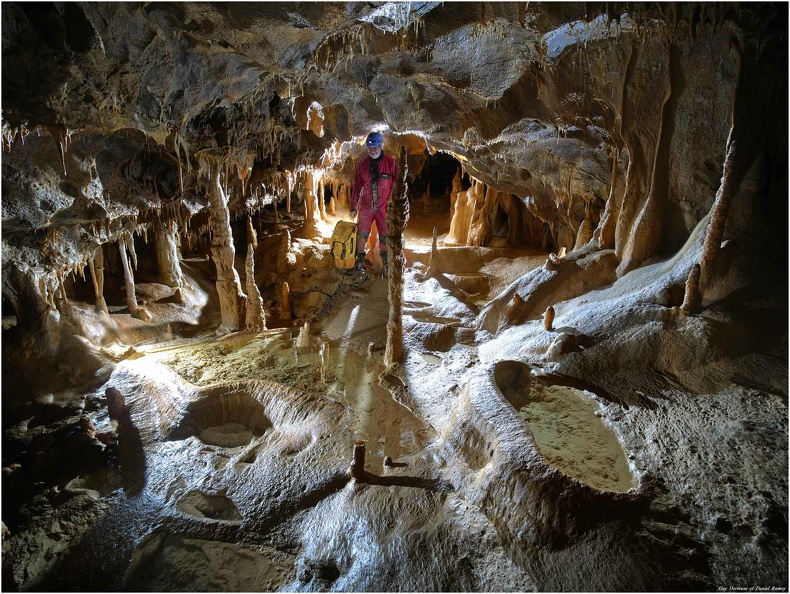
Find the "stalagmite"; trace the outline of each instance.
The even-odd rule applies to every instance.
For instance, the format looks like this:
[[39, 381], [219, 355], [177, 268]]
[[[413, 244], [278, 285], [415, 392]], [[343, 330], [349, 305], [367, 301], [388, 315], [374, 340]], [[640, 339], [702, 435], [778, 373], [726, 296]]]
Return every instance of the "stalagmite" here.
[[310, 322], [306, 321], [302, 327], [300, 328], [296, 342], [296, 347], [309, 347], [311, 343], [310, 336]]
[[439, 266], [438, 237], [437, 239], [437, 228], [433, 226], [433, 231], [431, 253], [428, 270], [428, 276], [434, 276], [440, 273]]
[[[720, 250], [730, 203], [730, 199], [733, 193], [733, 178], [732, 171], [737, 148], [737, 141], [731, 140], [728, 147], [727, 153], [723, 167], [723, 171], [719, 189], [711, 211], [711, 217], [706, 236], [700, 263], [701, 268], [700, 275], [700, 285], [703, 291], [709, 286], [711, 279], [711, 272], [713, 263]], [[732, 128], [730, 134], [730, 140], [732, 137]]]
[[[255, 281], [254, 264], [254, 246], [252, 242], [249, 242], [246, 260], [246, 287], [247, 293], [246, 326], [247, 330], [258, 332], [266, 329], [266, 319], [261, 295]], [[250, 226], [248, 229], [252, 226], [249, 218]]]
[[257, 234], [253, 226], [252, 219], [248, 214], [247, 219], [247, 242], [252, 245], [254, 251], [258, 247]]
[[324, 184], [323, 180], [318, 183], [318, 190], [316, 194], [316, 198], [318, 202], [320, 218], [323, 222], [328, 222], [324, 198], [325, 194]]
[[245, 318], [246, 296], [241, 289], [240, 277], [234, 267], [235, 251], [230, 224], [230, 217], [227, 204], [228, 199], [221, 186], [219, 173], [216, 172], [212, 189], [209, 193], [209, 202], [210, 208], [209, 219], [212, 236], [211, 253], [217, 272], [217, 278], [216, 285], [219, 296], [222, 323], [218, 329], [218, 334], [240, 329]]
[[555, 316], [555, 311], [553, 306], [549, 306], [544, 314], [544, 329], [550, 332], [553, 328], [553, 323]]
[[164, 285], [176, 288], [183, 286], [184, 280], [180, 265], [177, 236], [177, 226], [174, 220], [170, 220], [166, 222], [159, 219], [154, 222], [154, 231], [156, 255], [159, 274]]
[[334, 195], [329, 198], [330, 199], [327, 212], [330, 216], [335, 216], [336, 210], [336, 205]]
[[138, 308], [136, 299], [133, 274], [126, 251], [128, 244], [124, 235], [129, 235], [125, 230], [118, 240], [119, 253], [124, 276], [125, 294], [128, 310], [130, 314], [135, 315]]
[[102, 246], [98, 246], [94, 252], [93, 258], [89, 259], [89, 268], [94, 288], [95, 300], [95, 310], [97, 313], [101, 312], [108, 313], [106, 302], [103, 296], [104, 278], [104, 259]]
[[618, 197], [616, 190], [618, 179], [618, 169], [620, 152], [616, 147], [613, 156], [613, 160], [609, 196], [602, 216], [596, 229], [593, 234], [593, 238], [597, 240], [597, 245], [599, 249], [612, 249], [615, 245], [615, 239], [616, 225], [620, 209], [619, 201], [622, 201], [622, 195]]
[[350, 476], [356, 479], [364, 478], [364, 470], [366, 450], [365, 441], [356, 441], [353, 445], [353, 455], [352, 462], [349, 468], [349, 472]]
[[690, 271], [686, 282], [684, 298], [681, 308], [685, 313], [698, 313], [701, 308], [701, 297], [699, 288], [701, 269], [700, 264], [694, 264]]
[[585, 216], [583, 221], [579, 228], [573, 250], [577, 249], [589, 242], [593, 235], [593, 227], [592, 225], [590, 209], [588, 203], [585, 206]]
[[394, 363], [403, 361], [404, 356], [402, 336], [403, 290], [403, 271], [404, 267], [403, 244], [403, 231], [408, 221], [409, 210], [406, 179], [407, 173], [407, 155], [405, 147], [401, 147], [399, 162], [399, 172], [387, 209], [387, 232], [386, 243], [389, 256], [389, 276], [388, 280], [389, 314], [387, 325], [387, 339], [385, 353], [385, 365], [389, 367]]
[[287, 272], [289, 267], [289, 256], [291, 248], [291, 239], [289, 230], [286, 229], [282, 235], [278, 253], [277, 266], [277, 270], [278, 274], [283, 274]]
[[321, 218], [320, 202], [318, 195], [319, 172], [315, 170], [308, 170], [305, 175], [305, 182], [304, 186], [305, 198], [305, 233], [307, 237], [314, 237], [317, 233], [317, 224]]
[[280, 311], [280, 318], [283, 320], [290, 320], [292, 317], [292, 312], [290, 294], [290, 290], [289, 286], [287, 282], [283, 282], [281, 288]]

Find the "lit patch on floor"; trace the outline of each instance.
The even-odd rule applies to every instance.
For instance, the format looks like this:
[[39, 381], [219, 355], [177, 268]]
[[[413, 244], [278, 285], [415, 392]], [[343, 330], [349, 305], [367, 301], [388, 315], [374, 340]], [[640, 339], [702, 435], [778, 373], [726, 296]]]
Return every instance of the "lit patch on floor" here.
[[617, 437], [596, 414], [597, 406], [590, 392], [567, 386], [557, 385], [549, 378], [532, 376], [529, 365], [516, 361], [500, 361], [495, 368], [495, 380], [500, 391], [529, 426], [539, 451], [547, 462], [565, 474], [600, 490], [619, 492], [626, 492], [637, 485], [621, 445]]
[[612, 431], [595, 414], [596, 404], [584, 391], [565, 386], [543, 384], [539, 379], [530, 385], [529, 402], [518, 410], [519, 415], [528, 422], [539, 450], [548, 462], [566, 474], [601, 490], [620, 492], [626, 492], [636, 484], [621, 445]]

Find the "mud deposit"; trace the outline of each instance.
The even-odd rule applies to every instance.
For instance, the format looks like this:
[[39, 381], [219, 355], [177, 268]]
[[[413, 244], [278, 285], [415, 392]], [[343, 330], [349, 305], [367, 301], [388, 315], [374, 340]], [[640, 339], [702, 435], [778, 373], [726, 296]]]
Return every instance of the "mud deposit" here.
[[596, 404], [587, 392], [566, 386], [546, 385], [539, 381], [533, 381], [530, 388], [529, 401], [519, 409], [519, 415], [528, 422], [540, 452], [549, 463], [566, 474], [601, 490], [619, 492], [625, 492], [637, 485], [617, 437], [595, 414]]

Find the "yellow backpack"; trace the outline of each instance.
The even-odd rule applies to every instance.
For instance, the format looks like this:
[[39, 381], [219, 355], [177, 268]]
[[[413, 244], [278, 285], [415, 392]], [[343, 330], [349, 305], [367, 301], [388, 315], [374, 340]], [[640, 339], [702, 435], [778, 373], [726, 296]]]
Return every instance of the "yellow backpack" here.
[[331, 253], [335, 266], [339, 268], [349, 269], [355, 265], [357, 225], [355, 223], [346, 221], [339, 221], [336, 225], [331, 240]]

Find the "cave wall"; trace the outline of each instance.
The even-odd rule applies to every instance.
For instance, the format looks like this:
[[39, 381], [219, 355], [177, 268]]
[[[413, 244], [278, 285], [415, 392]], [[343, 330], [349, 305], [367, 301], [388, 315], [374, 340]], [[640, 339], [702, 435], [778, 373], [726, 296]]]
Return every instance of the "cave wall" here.
[[158, 220], [175, 227], [190, 250], [197, 230], [206, 228], [206, 211], [218, 174], [232, 217], [278, 202], [305, 199], [305, 168], [321, 167], [335, 188], [348, 192], [361, 138], [374, 126], [385, 128], [388, 152], [407, 145], [410, 171], [419, 172], [430, 154], [442, 150], [460, 161], [463, 172], [493, 192], [521, 199], [526, 213], [516, 217], [533, 246], [570, 250], [592, 240], [598, 249], [615, 249], [619, 276], [651, 259], [675, 253], [710, 209], [719, 186], [728, 139], [739, 141], [734, 186], [754, 167], [763, 201], [731, 224], [727, 233], [760, 235], [768, 250], [786, 244], [786, 137], [787, 97], [786, 6], [779, 4], [730, 5], [430, 3], [399, 12], [360, 3], [194, 3], [3, 3], [3, 292], [6, 303], [19, 303], [19, 292], [37, 290], [37, 299], [52, 306], [63, 275], [84, 268], [97, 246], [117, 241], [123, 231]]

